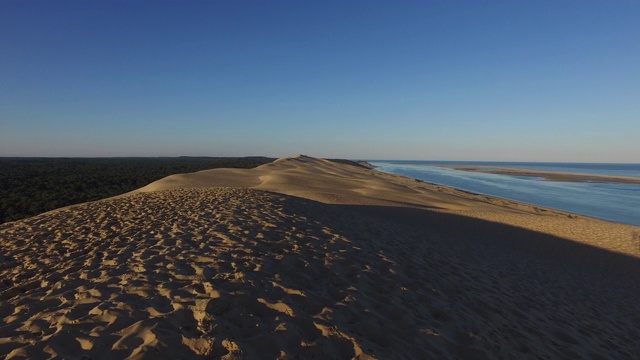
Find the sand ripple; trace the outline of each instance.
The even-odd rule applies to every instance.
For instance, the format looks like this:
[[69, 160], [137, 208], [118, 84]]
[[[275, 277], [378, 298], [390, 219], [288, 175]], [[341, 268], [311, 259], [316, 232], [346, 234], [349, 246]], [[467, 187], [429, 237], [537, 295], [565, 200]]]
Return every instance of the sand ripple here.
[[[456, 232], [443, 220], [455, 216], [412, 209], [333, 205], [257, 190], [221, 188], [199, 188], [143, 193], [83, 205], [0, 226], [0, 355], [10, 358], [209, 358], [369, 358], [593, 358], [632, 359], [640, 353], [640, 310], [637, 281], [638, 260], [581, 247], [569, 248], [578, 261], [560, 261], [546, 253], [529, 252], [530, 243], [506, 247], [475, 232], [469, 223], [450, 222], [469, 229]], [[608, 263], [625, 263], [632, 276], [621, 278], [614, 265], [590, 269], [585, 262], [595, 256]], [[519, 239], [534, 236], [532, 231], [503, 226], [496, 237]]]

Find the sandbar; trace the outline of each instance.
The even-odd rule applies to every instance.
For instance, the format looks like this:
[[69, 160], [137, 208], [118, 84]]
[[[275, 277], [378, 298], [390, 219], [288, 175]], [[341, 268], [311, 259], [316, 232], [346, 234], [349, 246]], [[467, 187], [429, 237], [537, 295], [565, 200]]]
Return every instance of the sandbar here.
[[448, 168], [465, 171], [488, 173], [513, 176], [538, 177], [547, 181], [570, 182], [614, 183], [627, 184], [640, 184], [640, 177], [591, 174], [537, 170], [504, 167], [492, 166], [474, 166], [446, 165], [438, 165], [438, 167]]

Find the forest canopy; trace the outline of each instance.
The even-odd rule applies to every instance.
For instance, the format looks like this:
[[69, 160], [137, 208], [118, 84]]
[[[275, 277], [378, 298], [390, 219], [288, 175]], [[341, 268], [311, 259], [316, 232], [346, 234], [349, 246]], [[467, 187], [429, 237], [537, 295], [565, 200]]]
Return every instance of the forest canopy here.
[[215, 168], [251, 168], [276, 160], [266, 157], [219, 158], [211, 157], [168, 157], [166, 158], [0, 158], [0, 223], [17, 220], [69, 205], [106, 198], [128, 192], [146, 185], [154, 181], [173, 174], [192, 172]]

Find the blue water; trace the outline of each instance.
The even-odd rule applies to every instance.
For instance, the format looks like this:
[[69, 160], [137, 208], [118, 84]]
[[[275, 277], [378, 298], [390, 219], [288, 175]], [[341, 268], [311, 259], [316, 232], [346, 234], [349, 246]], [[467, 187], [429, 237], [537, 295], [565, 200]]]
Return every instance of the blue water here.
[[570, 212], [615, 222], [640, 226], [640, 185], [632, 184], [571, 182], [542, 181], [538, 178], [471, 172], [439, 167], [437, 165], [477, 165], [514, 167], [527, 169], [640, 177], [640, 164], [534, 163], [512, 162], [465, 162], [443, 161], [374, 161], [369, 161], [379, 171], [401, 175], [480, 194], [488, 195]]

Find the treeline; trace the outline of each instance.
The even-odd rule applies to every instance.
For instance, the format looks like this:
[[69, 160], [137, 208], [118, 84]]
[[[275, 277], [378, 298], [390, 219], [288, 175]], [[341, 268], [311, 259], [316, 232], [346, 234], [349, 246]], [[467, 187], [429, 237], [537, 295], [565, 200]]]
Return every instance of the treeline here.
[[273, 161], [273, 158], [259, 157], [227, 158], [197, 157], [179, 157], [175, 158], [0, 158], [0, 223], [17, 220], [69, 205], [110, 197], [131, 191], [172, 174], [192, 172], [215, 168], [252, 168]]

